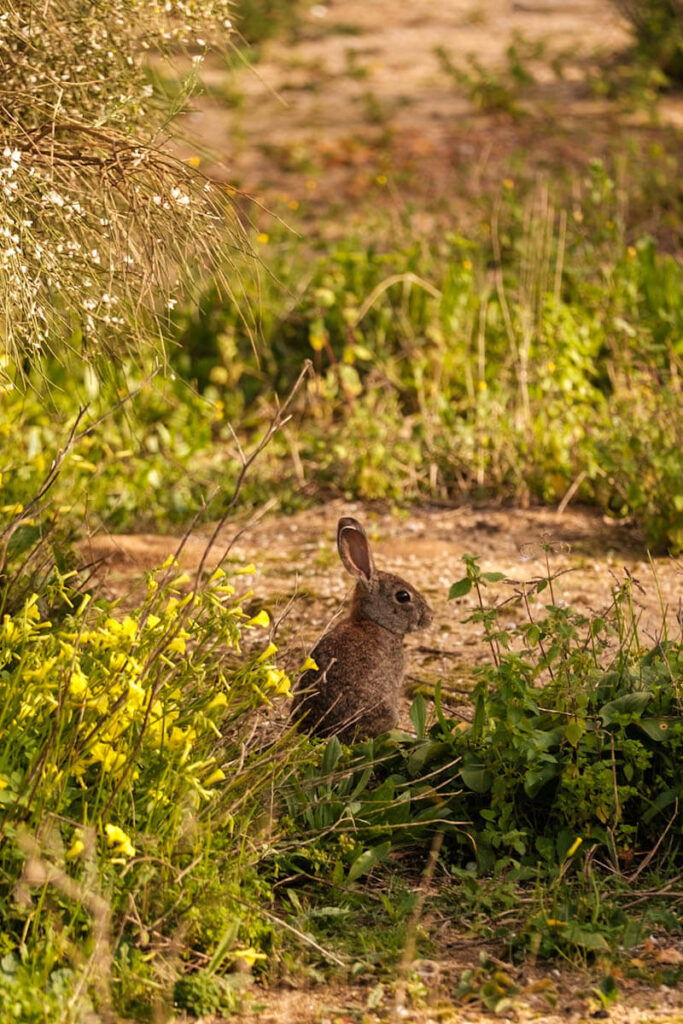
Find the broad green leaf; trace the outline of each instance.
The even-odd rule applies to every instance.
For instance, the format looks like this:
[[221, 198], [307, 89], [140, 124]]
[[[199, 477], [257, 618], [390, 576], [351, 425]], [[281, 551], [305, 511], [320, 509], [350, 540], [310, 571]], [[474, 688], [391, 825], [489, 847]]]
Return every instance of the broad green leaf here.
[[322, 770], [323, 774], [328, 774], [332, 773], [338, 762], [342, 754], [342, 748], [340, 742], [336, 736], [331, 737], [326, 746], [322, 763]]
[[528, 796], [535, 797], [546, 784], [556, 778], [560, 771], [560, 765], [556, 763], [547, 763], [528, 770], [525, 774], [524, 779], [524, 789]]
[[639, 720], [638, 724], [646, 733], [650, 738], [656, 741], [664, 741], [671, 738], [670, 726], [677, 721], [676, 719], [658, 718], [650, 717]]
[[472, 590], [472, 580], [466, 577], [454, 583], [449, 590], [448, 599], [451, 600], [465, 596]]
[[618, 698], [603, 705], [599, 712], [605, 726], [612, 724], [620, 717], [624, 715], [639, 715], [645, 708], [653, 696], [648, 692], [638, 692], [636, 693], [627, 693]]
[[367, 873], [386, 857], [391, 848], [391, 841], [386, 841], [361, 853], [359, 857], [355, 859], [348, 873], [348, 882], [353, 882], [363, 875]]
[[506, 578], [504, 573], [498, 572], [489, 572], [480, 574], [482, 579], [490, 583], [494, 583], [502, 581]]
[[411, 776], [416, 776], [429, 764], [435, 760], [441, 758], [446, 758], [450, 750], [449, 745], [441, 741], [427, 741], [417, 746], [412, 752], [408, 761], [408, 771]]
[[659, 794], [648, 809], [642, 816], [642, 822], [648, 823], [666, 808], [677, 800], [683, 798], [683, 787], [679, 786], [670, 788]]
[[493, 781], [493, 776], [484, 765], [471, 764], [461, 768], [459, 773], [462, 780], [466, 787], [476, 793], [486, 793], [490, 788]]
[[604, 937], [599, 933], [589, 931], [572, 922], [568, 926], [564, 933], [564, 937], [575, 945], [586, 949], [600, 951], [606, 951], [609, 947]]
[[585, 731], [584, 725], [576, 719], [572, 719], [565, 728], [565, 737], [570, 744], [575, 748], [578, 746], [579, 742]]

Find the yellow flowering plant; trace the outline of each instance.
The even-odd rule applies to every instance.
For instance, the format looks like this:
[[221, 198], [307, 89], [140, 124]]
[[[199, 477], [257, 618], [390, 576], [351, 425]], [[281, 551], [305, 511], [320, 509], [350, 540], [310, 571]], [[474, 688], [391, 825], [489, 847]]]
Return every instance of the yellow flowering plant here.
[[[227, 879], [241, 869], [239, 813], [250, 815], [261, 799], [260, 792], [287, 763], [287, 755], [265, 759], [255, 751], [254, 769], [244, 751], [260, 709], [270, 715], [273, 701], [289, 695], [290, 679], [274, 662], [278, 647], [263, 634], [271, 622], [266, 612], [252, 613], [251, 595], [238, 568], [233, 581], [220, 569], [197, 591], [186, 592], [172, 564], [149, 576], [147, 599], [140, 609], [122, 615], [105, 602], [71, 591], [65, 578], [54, 573], [51, 597], [30, 596], [0, 619], [0, 837], [0, 875], [9, 880], [21, 854], [16, 838], [18, 834], [40, 835], [47, 821], [60, 838], [51, 842], [49, 856], [61, 862], [61, 869], [78, 880], [96, 857], [99, 882], [115, 908], [141, 889], [152, 916], [165, 915], [177, 898], [177, 878], [188, 893], [204, 891], [203, 874], [223, 862]], [[49, 903], [31, 914], [36, 935], [51, 928]], [[18, 906], [8, 926], [18, 945], [25, 926], [26, 914]], [[0, 899], [10, 897], [12, 883], [0, 881]], [[198, 930], [210, 927], [205, 917], [194, 925]], [[50, 616], [45, 609], [52, 603], [60, 611]], [[249, 598], [250, 614], [241, 604]]]

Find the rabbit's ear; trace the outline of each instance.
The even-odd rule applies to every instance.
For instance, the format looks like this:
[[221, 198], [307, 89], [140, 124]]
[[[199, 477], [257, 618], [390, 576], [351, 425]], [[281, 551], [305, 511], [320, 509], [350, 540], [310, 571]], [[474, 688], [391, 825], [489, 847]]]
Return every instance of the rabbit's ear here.
[[348, 572], [368, 584], [374, 575], [374, 566], [368, 541], [362, 526], [357, 520], [351, 517], [342, 517], [338, 523], [337, 546], [342, 561]]

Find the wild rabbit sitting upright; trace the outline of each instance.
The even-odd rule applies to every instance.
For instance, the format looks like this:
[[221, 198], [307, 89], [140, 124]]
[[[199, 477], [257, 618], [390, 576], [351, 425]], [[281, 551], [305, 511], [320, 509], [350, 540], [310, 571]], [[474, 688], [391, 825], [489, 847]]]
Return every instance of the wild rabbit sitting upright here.
[[367, 537], [361, 524], [355, 518], [343, 517], [338, 521], [337, 542], [339, 554], [347, 571], [357, 579], [349, 616], [322, 637], [311, 654], [319, 669], [306, 671], [296, 684], [292, 712], [299, 730], [321, 736], [336, 736], [345, 743], [363, 737], [373, 737], [396, 726], [398, 722], [399, 704], [405, 669], [403, 638], [405, 634], [427, 627], [432, 621], [433, 613], [425, 598], [407, 581], [396, 575], [375, 569]]

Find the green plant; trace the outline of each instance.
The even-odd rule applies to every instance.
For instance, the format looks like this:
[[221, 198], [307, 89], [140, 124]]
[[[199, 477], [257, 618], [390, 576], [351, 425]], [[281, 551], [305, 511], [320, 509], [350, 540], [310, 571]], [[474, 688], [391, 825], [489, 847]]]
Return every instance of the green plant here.
[[636, 51], [643, 58], [656, 64], [665, 74], [678, 81], [683, 80], [683, 11], [679, 0], [614, 0], [615, 4], [622, 14], [631, 22], [636, 38]]
[[[153, 961], [180, 926], [193, 950], [208, 949], [214, 969], [248, 953], [251, 926], [244, 898], [259, 882], [248, 880], [250, 863], [241, 847], [241, 831], [257, 814], [262, 796], [279, 773], [277, 748], [243, 759], [242, 744], [258, 710], [289, 690], [289, 678], [272, 663], [275, 646], [249, 645], [250, 631], [268, 624], [267, 614], [248, 615], [241, 606], [250, 594], [238, 569], [232, 584], [220, 569], [201, 590], [183, 591], [183, 580], [171, 561], [160, 574], [150, 576], [146, 602], [138, 611], [122, 617], [73, 586], [77, 581], [54, 570], [50, 583], [1, 620], [0, 645], [2, 704], [0, 770], [0, 888], [7, 983], [19, 985], [21, 975], [82, 992], [102, 1008], [114, 998], [120, 1007], [148, 1000], [155, 983]], [[209, 916], [205, 908], [218, 898], [224, 909]], [[18, 903], [11, 897], [16, 884], [23, 886], [24, 896]], [[154, 921], [155, 941], [147, 931]]]

